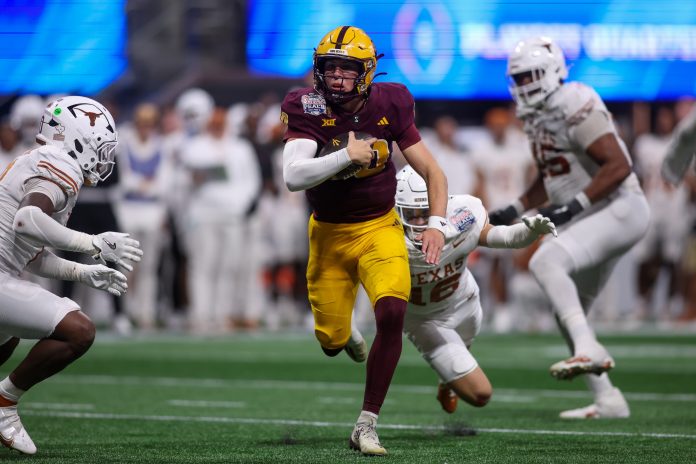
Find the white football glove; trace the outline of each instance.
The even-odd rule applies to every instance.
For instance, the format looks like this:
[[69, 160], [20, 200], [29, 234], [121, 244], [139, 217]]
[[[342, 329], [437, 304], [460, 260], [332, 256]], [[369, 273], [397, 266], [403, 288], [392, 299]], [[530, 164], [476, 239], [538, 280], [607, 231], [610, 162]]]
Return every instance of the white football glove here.
[[92, 243], [98, 252], [93, 258], [103, 263], [107, 261], [115, 263], [121, 266], [128, 271], [132, 271], [133, 267], [124, 260], [135, 262], [140, 262], [143, 253], [139, 246], [139, 242], [129, 237], [128, 233], [109, 232], [105, 232], [101, 234], [95, 235]]
[[527, 227], [532, 231], [540, 235], [543, 235], [551, 233], [554, 237], [558, 236], [555, 225], [549, 218], [545, 217], [540, 214], [530, 217], [526, 216], [522, 216], [522, 220]]
[[127, 279], [125, 275], [118, 271], [101, 264], [96, 265], [84, 265], [80, 268], [79, 281], [94, 288], [107, 291], [115, 296], [119, 296], [125, 293], [127, 289]]

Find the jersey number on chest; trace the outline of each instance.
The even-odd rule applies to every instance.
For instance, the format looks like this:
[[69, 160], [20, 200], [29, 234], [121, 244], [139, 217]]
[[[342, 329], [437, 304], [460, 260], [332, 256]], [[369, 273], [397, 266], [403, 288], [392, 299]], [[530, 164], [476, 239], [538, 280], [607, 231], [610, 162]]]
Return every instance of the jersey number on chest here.
[[411, 294], [409, 302], [415, 305], [424, 306], [430, 303], [438, 303], [453, 295], [459, 286], [461, 273], [456, 273], [440, 281], [433, 287], [428, 295], [424, 295], [424, 288], [420, 286], [414, 286], [411, 290]]
[[559, 148], [544, 140], [540, 143], [532, 143], [532, 154], [541, 173], [546, 177], [553, 177], [570, 173], [570, 164], [566, 158], [561, 154], [566, 150]]

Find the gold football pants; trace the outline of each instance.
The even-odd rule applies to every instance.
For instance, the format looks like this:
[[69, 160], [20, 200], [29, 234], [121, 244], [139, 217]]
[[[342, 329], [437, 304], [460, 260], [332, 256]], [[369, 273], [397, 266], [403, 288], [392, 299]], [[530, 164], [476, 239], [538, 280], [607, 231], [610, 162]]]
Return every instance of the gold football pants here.
[[407, 251], [401, 222], [396, 212], [393, 210], [381, 217], [361, 223], [339, 224], [316, 221], [312, 216], [309, 221], [309, 259], [307, 273], [309, 299], [315, 320], [315, 334], [323, 348], [336, 349], [344, 347], [350, 337], [352, 312], [359, 283], [363, 284], [373, 306], [381, 297], [392, 296], [408, 301], [410, 290], [410, 276]]

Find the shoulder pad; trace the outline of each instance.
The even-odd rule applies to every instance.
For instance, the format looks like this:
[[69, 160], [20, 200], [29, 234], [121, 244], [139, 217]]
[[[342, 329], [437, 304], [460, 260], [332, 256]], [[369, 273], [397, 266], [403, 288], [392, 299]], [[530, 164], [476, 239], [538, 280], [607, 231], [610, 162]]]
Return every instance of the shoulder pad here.
[[487, 217], [481, 200], [471, 195], [453, 195], [448, 202], [447, 217], [449, 221], [459, 233], [465, 233], [471, 230], [477, 223], [479, 229], [483, 227]]
[[84, 181], [84, 176], [76, 161], [65, 152], [57, 147], [49, 145], [45, 145], [36, 149], [36, 159], [35, 170], [38, 175], [54, 182], [62, 188], [68, 197], [76, 196]]
[[596, 110], [603, 111], [607, 110], [601, 98], [592, 87], [586, 85], [578, 82], [570, 82], [561, 86], [558, 91], [553, 94], [549, 97], [549, 107], [560, 111], [569, 125], [575, 125], [585, 119], [590, 112]]

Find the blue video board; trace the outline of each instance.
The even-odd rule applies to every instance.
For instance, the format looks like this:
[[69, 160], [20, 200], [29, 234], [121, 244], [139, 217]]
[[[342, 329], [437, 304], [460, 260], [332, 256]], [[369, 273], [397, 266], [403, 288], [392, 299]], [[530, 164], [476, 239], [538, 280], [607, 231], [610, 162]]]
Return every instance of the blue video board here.
[[247, 58], [250, 69], [255, 73], [295, 77], [305, 76], [310, 70], [313, 49], [326, 32], [341, 25], [354, 25], [363, 29], [371, 36], [379, 53], [385, 53], [376, 70], [389, 73], [380, 79], [405, 83], [417, 98], [450, 98], [509, 99], [505, 74], [506, 57], [518, 40], [531, 35], [545, 35], [555, 39], [564, 50], [570, 67], [570, 80], [579, 80], [595, 87], [604, 98], [612, 100], [645, 99], [672, 99], [696, 94], [696, 7], [693, 1], [677, 0], [549, 1], [489, 0], [483, 1], [443, 0], [412, 1], [314, 0], [249, 0]]
[[0, 0], [0, 94], [27, 93], [49, 94], [54, 93], [76, 93], [91, 95], [102, 89], [123, 73], [127, 65], [125, 53], [126, 34], [125, 13], [125, 0]]

